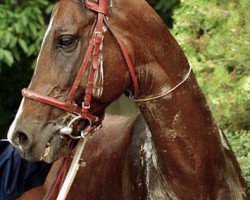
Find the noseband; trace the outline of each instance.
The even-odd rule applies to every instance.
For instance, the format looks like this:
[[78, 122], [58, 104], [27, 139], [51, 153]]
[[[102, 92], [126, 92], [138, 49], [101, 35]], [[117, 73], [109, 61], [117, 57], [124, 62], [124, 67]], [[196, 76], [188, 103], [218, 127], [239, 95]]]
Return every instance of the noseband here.
[[[86, 134], [92, 132], [98, 127], [100, 127], [103, 117], [96, 116], [89, 111], [91, 106], [91, 100], [93, 95], [94, 87], [94, 82], [95, 74], [102, 64], [102, 60], [101, 51], [105, 33], [104, 29], [105, 23], [109, 30], [117, 41], [119, 45], [122, 52], [130, 73], [133, 82], [134, 90], [134, 96], [137, 97], [138, 93], [138, 82], [130, 59], [124, 45], [118, 35], [115, 34], [107, 25], [105, 20], [107, 16], [108, 12], [108, 7], [107, 0], [101, 0], [97, 3], [94, 3], [88, 0], [85, 0], [86, 6], [91, 10], [97, 13], [97, 19], [95, 27], [84, 58], [83, 62], [66, 101], [60, 101], [56, 99], [38, 94], [28, 89], [23, 89], [22, 94], [25, 98], [43, 103], [52, 106], [56, 107], [61, 109], [78, 115], [77, 120], [79, 118], [88, 120], [90, 124], [85, 130]], [[74, 97], [87, 67], [89, 67], [89, 73], [87, 85], [85, 90], [85, 94], [84, 99], [82, 103], [82, 107], [80, 107], [74, 103]]]

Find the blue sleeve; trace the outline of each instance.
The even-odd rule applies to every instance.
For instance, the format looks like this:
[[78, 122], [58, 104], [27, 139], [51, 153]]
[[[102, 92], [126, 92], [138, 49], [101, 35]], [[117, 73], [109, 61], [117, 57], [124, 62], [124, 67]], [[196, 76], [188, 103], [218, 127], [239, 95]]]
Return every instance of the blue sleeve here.
[[0, 200], [13, 200], [17, 198], [26, 191], [39, 186], [43, 185], [47, 175], [51, 167], [51, 164], [47, 164], [43, 162], [35, 162], [27, 161], [21, 158], [14, 148], [6, 141], [0, 141]]

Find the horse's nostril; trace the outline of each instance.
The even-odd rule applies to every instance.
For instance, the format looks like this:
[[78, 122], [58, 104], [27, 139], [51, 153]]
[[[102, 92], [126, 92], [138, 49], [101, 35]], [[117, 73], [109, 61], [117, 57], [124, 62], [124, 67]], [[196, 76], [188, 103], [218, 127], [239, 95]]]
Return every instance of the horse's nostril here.
[[16, 142], [15, 140], [15, 142], [20, 145], [25, 146], [28, 144], [29, 139], [27, 135], [25, 133], [21, 132], [17, 132]]

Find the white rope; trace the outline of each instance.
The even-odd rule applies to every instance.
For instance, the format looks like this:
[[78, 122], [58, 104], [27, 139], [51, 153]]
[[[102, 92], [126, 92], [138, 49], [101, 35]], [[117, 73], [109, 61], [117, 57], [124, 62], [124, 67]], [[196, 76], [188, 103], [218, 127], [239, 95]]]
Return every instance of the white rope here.
[[80, 166], [80, 163], [79, 163], [82, 153], [83, 150], [86, 144], [87, 140], [87, 138], [83, 137], [85, 138], [80, 139], [77, 145], [75, 154], [72, 162], [66, 177], [64, 182], [62, 186], [58, 195], [57, 200], [64, 200], [66, 199], [70, 189], [72, 185], [78, 171]]
[[165, 92], [163, 92], [156, 96], [152, 96], [147, 98], [141, 99], [132, 99], [136, 102], [142, 102], [149, 101], [161, 98], [171, 93], [172, 92], [185, 82], [189, 77], [191, 73], [192, 69], [192, 65], [190, 63], [189, 66], [189, 70], [185, 77], [184, 78], [181, 82], [171, 89]]

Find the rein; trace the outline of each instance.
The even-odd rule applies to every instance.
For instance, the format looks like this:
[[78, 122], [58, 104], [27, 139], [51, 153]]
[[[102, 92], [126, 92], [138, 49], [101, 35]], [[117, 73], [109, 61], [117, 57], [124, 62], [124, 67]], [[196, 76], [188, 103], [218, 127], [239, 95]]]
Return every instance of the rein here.
[[[96, 130], [100, 127], [104, 116], [99, 117], [90, 112], [91, 104], [94, 88], [94, 79], [97, 71], [103, 63], [101, 54], [103, 43], [105, 31], [104, 30], [106, 22], [105, 18], [108, 20], [107, 16], [109, 8], [106, 0], [101, 0], [97, 3], [92, 2], [88, 0], [85, 0], [86, 7], [91, 10], [97, 13], [97, 21], [91, 38], [83, 61], [80, 69], [72, 87], [70, 91], [66, 101], [60, 101], [56, 99], [46, 96], [41, 95], [35, 92], [28, 89], [23, 89], [22, 92], [23, 97], [31, 100], [40, 102], [48, 105], [53, 106], [78, 115], [74, 120], [79, 119], [84, 119], [88, 120], [89, 124], [85, 129], [85, 134], [94, 132]], [[134, 87], [134, 96], [137, 97], [139, 88], [137, 79], [135, 73], [134, 68], [124, 45], [118, 35], [117, 35], [107, 26], [106, 26], [115, 38], [119, 45], [129, 70]], [[74, 97], [79, 86], [83, 76], [86, 71], [87, 67], [89, 67], [89, 73], [87, 85], [83, 102], [81, 107], [74, 103]], [[62, 129], [61, 132], [62, 135], [67, 135], [72, 136], [72, 131], [68, 126], [68, 129]]]
[[84, 137], [82, 138], [81, 138], [76, 147], [76, 151], [75, 151], [73, 159], [70, 167], [62, 185], [60, 189], [60, 191], [58, 195], [56, 200], [64, 200], [66, 199], [70, 189], [76, 176], [79, 169], [81, 165], [80, 161], [82, 153], [87, 142], [88, 138], [89, 137]]
[[83, 137], [78, 141], [74, 155], [73, 159], [70, 166], [68, 166], [69, 162], [74, 146], [74, 141], [76, 141], [72, 139], [69, 143], [69, 148], [70, 152], [69, 152], [68, 156], [63, 159], [60, 169], [58, 170], [58, 174], [50, 190], [45, 196], [42, 200], [52, 200], [53, 196], [56, 192], [56, 190], [59, 186], [59, 192], [56, 200], [64, 200], [66, 199], [70, 189], [81, 165], [80, 159], [81, 161], [81, 156], [87, 142], [88, 138], [90, 135]]

